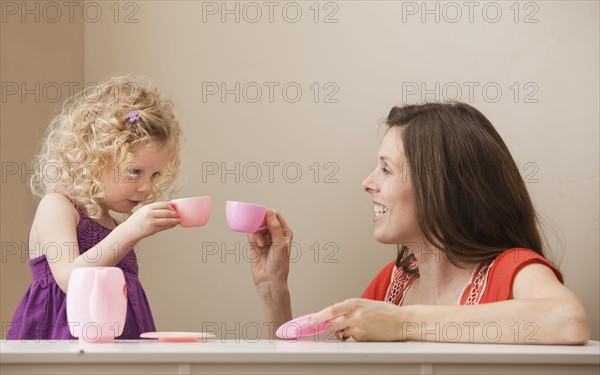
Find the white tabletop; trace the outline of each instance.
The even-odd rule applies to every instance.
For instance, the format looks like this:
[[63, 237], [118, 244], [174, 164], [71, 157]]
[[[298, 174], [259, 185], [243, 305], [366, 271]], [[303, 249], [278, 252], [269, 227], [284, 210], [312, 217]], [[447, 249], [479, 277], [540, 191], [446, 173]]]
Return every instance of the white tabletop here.
[[82, 346], [76, 341], [1, 341], [0, 346], [0, 359], [3, 364], [26, 362], [33, 363], [97, 362], [98, 360], [122, 363], [142, 361], [148, 363], [188, 362], [193, 363], [226, 361], [230, 363], [283, 363], [291, 361], [306, 361], [314, 363], [357, 363], [368, 362], [391, 363], [502, 363], [506, 362], [525, 364], [600, 364], [600, 343], [592, 340], [586, 346], [510, 345], [482, 344], [421, 343], [413, 342], [377, 343], [341, 342], [283, 341], [254, 341], [214, 339], [189, 343], [177, 343], [142, 340], [138, 341], [125, 341], [107, 344], [86, 344]]

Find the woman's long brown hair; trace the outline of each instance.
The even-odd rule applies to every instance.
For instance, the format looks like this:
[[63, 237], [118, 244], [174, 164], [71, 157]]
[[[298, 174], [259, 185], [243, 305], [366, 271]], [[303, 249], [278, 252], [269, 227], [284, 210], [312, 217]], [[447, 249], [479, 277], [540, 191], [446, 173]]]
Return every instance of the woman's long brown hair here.
[[[428, 243], [443, 251], [449, 262], [477, 263], [494, 260], [504, 250], [515, 247], [529, 248], [544, 257], [544, 251], [538, 225], [538, 219], [524, 182], [506, 145], [489, 120], [478, 110], [464, 103], [455, 102], [451, 103], [430, 103], [392, 108], [386, 122], [389, 127], [399, 126], [404, 148], [409, 164], [414, 194], [414, 202], [418, 224]], [[407, 265], [413, 256], [409, 247], [400, 245], [396, 265], [409, 272]]]

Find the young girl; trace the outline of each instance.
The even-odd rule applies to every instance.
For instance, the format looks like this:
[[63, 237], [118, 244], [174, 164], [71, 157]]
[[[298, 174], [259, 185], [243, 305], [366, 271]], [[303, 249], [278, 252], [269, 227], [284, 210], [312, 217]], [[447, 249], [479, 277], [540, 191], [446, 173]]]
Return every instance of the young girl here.
[[[16, 310], [7, 337], [9, 339], [71, 339], [66, 314], [66, 292], [71, 271], [78, 267], [105, 267], [116, 266], [122, 269], [125, 275], [128, 300], [127, 314], [122, 339], [136, 339], [143, 332], [156, 330], [147, 298], [138, 277], [138, 265], [134, 247], [137, 242], [144, 238], [177, 225], [181, 221], [169, 202], [154, 202], [168, 191], [178, 176], [180, 127], [172, 111], [172, 103], [162, 98], [157, 90], [143, 85], [127, 77], [119, 77], [111, 80], [68, 101], [61, 112], [50, 124], [41, 151], [36, 157], [36, 172], [31, 181], [32, 192], [41, 198], [29, 235], [29, 263], [34, 279]], [[120, 224], [112, 217], [110, 211], [128, 214], [139, 204], [145, 204]]]
[[[464, 103], [430, 103], [392, 108], [387, 119], [388, 130], [380, 147], [375, 170], [362, 183], [374, 204], [373, 228], [375, 239], [382, 243], [399, 245], [398, 258], [386, 265], [366, 289], [361, 298], [353, 298], [328, 307], [312, 316], [311, 323], [329, 321], [340, 339], [352, 338], [359, 341], [437, 341], [494, 343], [585, 344], [590, 336], [587, 314], [577, 296], [564, 285], [560, 271], [545, 258], [535, 212], [524, 182], [508, 149], [488, 119], [476, 109]], [[270, 210], [267, 217], [268, 233], [250, 234], [248, 238], [258, 256], [252, 264], [253, 277], [266, 321], [283, 323], [292, 317], [287, 279], [292, 231], [279, 213]]]

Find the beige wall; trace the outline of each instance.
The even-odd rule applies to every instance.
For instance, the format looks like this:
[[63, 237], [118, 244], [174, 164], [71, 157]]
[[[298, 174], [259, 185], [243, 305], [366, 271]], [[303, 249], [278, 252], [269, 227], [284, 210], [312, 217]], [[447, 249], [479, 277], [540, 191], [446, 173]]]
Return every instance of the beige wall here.
[[1, 56], [0, 60], [2, 93], [0, 115], [2, 180], [0, 186], [0, 229], [2, 248], [2, 260], [0, 264], [0, 321], [2, 325], [2, 337], [17, 305], [32, 278], [27, 263], [26, 247], [29, 228], [36, 206], [26, 182], [31, 175], [31, 161], [52, 114], [77, 86], [80, 90], [84, 75], [83, 53], [84, 35], [84, 25], [80, 17], [69, 19], [68, 14], [59, 19], [53, 8], [43, 7], [43, 2], [30, 2], [27, 6], [32, 12], [24, 12], [20, 2], [2, 1], [0, 7], [2, 14], [0, 35]]
[[[520, 4], [518, 16], [512, 2], [483, 2], [474, 7], [471, 21], [468, 8], [458, 1], [462, 17], [458, 20], [455, 6], [431, 2], [428, 9], [439, 7], [439, 22], [423, 11], [421, 2], [353, 2], [321, 3], [317, 20], [313, 2], [276, 2], [269, 20], [269, 8], [262, 3], [228, 2], [228, 9], [240, 8], [239, 20], [222, 12], [222, 2], [122, 2], [118, 11], [101, 2], [103, 17], [84, 20], [84, 58], [80, 58], [81, 44], [66, 43], [57, 35], [53, 46], [79, 56], [77, 67], [60, 70], [68, 78], [83, 68], [83, 82], [99, 82], [115, 74], [146, 73], [173, 100], [187, 139], [183, 151], [184, 184], [178, 196], [213, 195], [213, 214], [207, 227], [191, 229], [177, 228], [143, 241], [139, 254], [141, 274], [159, 330], [214, 330], [222, 337], [256, 338], [261, 321], [250, 272], [244, 236], [227, 230], [223, 209], [226, 199], [251, 201], [279, 208], [294, 229], [296, 244], [290, 278], [294, 315], [306, 314], [348, 297], [359, 296], [375, 273], [395, 256], [395, 247], [378, 244], [372, 239], [370, 198], [361, 190], [361, 180], [372, 170], [381, 134], [377, 125], [393, 105], [423, 100], [435, 100], [455, 97], [459, 87], [463, 101], [472, 103], [490, 118], [513, 152], [539, 212], [554, 229], [549, 238], [569, 285], [583, 300], [591, 316], [593, 337], [599, 339], [599, 302], [598, 101], [598, 4], [594, 2], [544, 2]], [[33, 207], [23, 184], [2, 183], [2, 241], [24, 241]], [[39, 104], [25, 103], [42, 118], [22, 124], [31, 137], [17, 137], [13, 119], [18, 118], [21, 104], [3, 103], [14, 115], [2, 119], [2, 160], [28, 160], [45, 115]], [[2, 80], [53, 79], [48, 51], [29, 51], [32, 56], [16, 58], [13, 66], [4, 67], [7, 53], [20, 47], [17, 32], [6, 38], [3, 28]], [[2, 322], [7, 320], [30, 277], [25, 266], [15, 256], [2, 263]], [[239, 83], [239, 104], [233, 94], [211, 96], [207, 90], [224, 83], [231, 90]], [[28, 36], [37, 26], [59, 34], [54, 25], [8, 25], [2, 27], [26, 28]], [[26, 71], [23, 63], [35, 58], [35, 76]], [[293, 104], [298, 86], [303, 94]], [[256, 6], [260, 7], [263, 16], [257, 20]], [[262, 97], [257, 98], [256, 87], [262, 88]]]

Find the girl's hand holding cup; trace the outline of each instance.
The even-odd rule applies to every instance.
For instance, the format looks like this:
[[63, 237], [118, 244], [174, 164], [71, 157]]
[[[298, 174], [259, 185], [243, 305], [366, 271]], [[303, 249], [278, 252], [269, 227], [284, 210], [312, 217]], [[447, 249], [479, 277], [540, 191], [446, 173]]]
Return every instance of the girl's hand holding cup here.
[[126, 227], [134, 237], [134, 240], [137, 241], [161, 231], [172, 228], [181, 223], [181, 218], [180, 218], [170, 202], [156, 202], [144, 206], [135, 211], [122, 225]]

